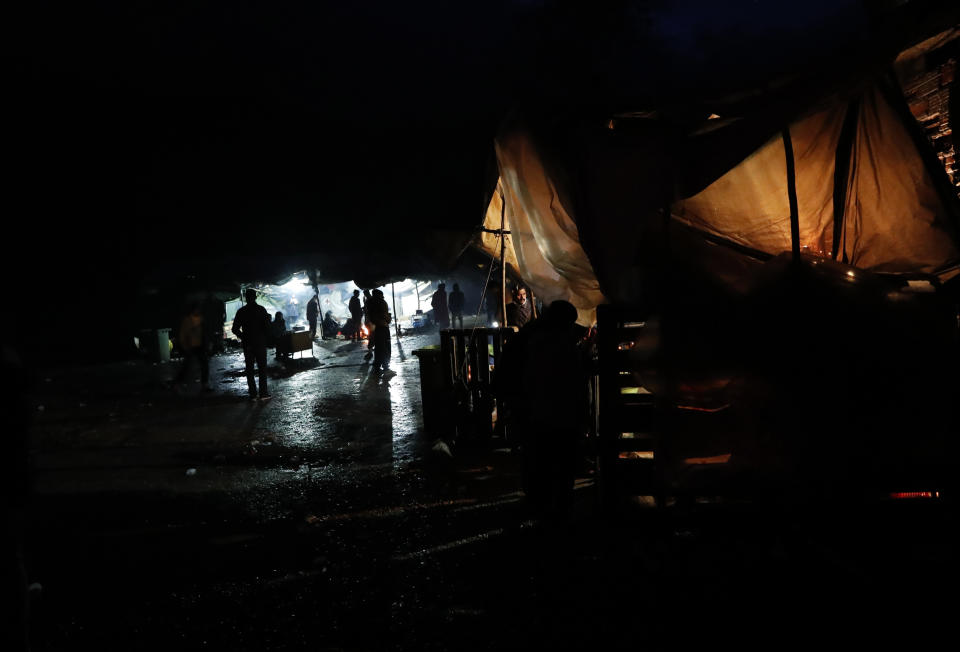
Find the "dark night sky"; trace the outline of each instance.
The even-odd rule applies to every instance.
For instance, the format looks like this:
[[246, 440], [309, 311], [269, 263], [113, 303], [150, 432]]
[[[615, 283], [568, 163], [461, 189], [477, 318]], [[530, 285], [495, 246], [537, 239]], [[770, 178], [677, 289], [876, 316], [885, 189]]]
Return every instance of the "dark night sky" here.
[[[33, 198], [40, 212], [90, 215], [84, 223], [105, 224], [108, 218], [175, 222], [186, 217], [209, 224], [243, 224], [276, 219], [381, 220], [416, 214], [429, 223], [472, 224], [477, 219], [489, 141], [504, 111], [527, 96], [551, 105], [590, 102], [623, 90], [645, 92], [670, 85], [675, 72], [707, 81], [763, 73], [747, 47], [735, 51], [722, 39], [734, 33], [734, 43], [766, 45], [784, 35], [839, 25], [837, 3], [805, 3], [787, 13], [780, 3], [709, 3], [689, 0], [678, 3], [626, 3], [641, 9], [591, 14], [553, 2], [415, 3], [285, 3], [280, 7], [231, 2], [36, 3], [28, 19], [24, 46], [30, 92], [24, 99], [24, 162], [28, 185], [40, 179]], [[765, 55], [766, 66], [790, 66], [793, 51]], [[698, 74], [709, 59], [728, 74]]]
[[[496, 128], [511, 107], [535, 107], [534, 112], [593, 111], [727, 92], [808, 67], [857, 47], [879, 28], [858, 2], [708, 2], [704, 0], [580, 3], [567, 1], [499, 0], [477, 2], [255, 3], [220, 0], [66, 2], [53, 0], [19, 6], [12, 41], [15, 64], [12, 142], [14, 218], [8, 227], [9, 240], [43, 253], [32, 258], [54, 284], [105, 283], [120, 277], [129, 284], [164, 261], [198, 257], [221, 260], [295, 256], [318, 261], [335, 251], [349, 261], [377, 250], [377, 242], [412, 250], [419, 238], [405, 226], [459, 228], [459, 240], [480, 220]], [[391, 272], [410, 273], [408, 256]]]

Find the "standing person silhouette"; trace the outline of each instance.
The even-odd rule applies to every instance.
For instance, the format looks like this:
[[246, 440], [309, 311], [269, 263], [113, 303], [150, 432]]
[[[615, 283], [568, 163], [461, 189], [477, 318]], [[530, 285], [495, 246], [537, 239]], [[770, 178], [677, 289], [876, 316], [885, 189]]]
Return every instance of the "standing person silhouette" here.
[[357, 341], [362, 341], [362, 336], [361, 328], [363, 321], [363, 316], [364, 312], [359, 297], [360, 293], [360, 289], [355, 289], [348, 305], [349, 310], [355, 329], [351, 335], [351, 339]]
[[448, 299], [448, 304], [451, 317], [451, 325], [455, 326], [459, 321], [459, 328], [463, 329], [463, 310], [465, 302], [465, 294], [460, 290], [459, 285], [455, 283]]
[[372, 298], [368, 303], [368, 318], [373, 322], [375, 342], [374, 349], [374, 372], [380, 374], [392, 373], [389, 368], [391, 353], [390, 332], [389, 325], [391, 318], [389, 308], [380, 289], [374, 289]]
[[284, 317], [282, 311], [277, 311], [273, 321], [270, 326], [270, 331], [268, 341], [268, 345], [272, 343], [275, 348], [275, 358], [278, 360], [291, 356], [288, 352], [285, 339], [287, 331]]
[[587, 383], [588, 374], [579, 345], [581, 332], [576, 325], [577, 309], [567, 301], [558, 300], [551, 303], [542, 318], [529, 323], [510, 343], [514, 350], [516, 377], [511, 380], [517, 393], [516, 416], [520, 431], [523, 489], [531, 503], [550, 517], [564, 516], [573, 503], [577, 445], [585, 430], [589, 415]]
[[431, 304], [434, 314], [434, 319], [441, 329], [449, 328], [449, 316], [447, 299], [447, 295], [444, 283], [440, 283], [437, 290], [433, 295], [431, 299]]
[[208, 360], [205, 323], [201, 303], [194, 303], [182, 320], [180, 326], [178, 334], [178, 343], [183, 356], [183, 364], [175, 381], [174, 388], [182, 388], [184, 384], [193, 361], [196, 360], [200, 370], [200, 376], [203, 392], [212, 391], [209, 385], [209, 364]]
[[248, 288], [245, 293], [246, 305], [238, 310], [234, 319], [232, 332], [240, 339], [243, 345], [246, 373], [250, 399], [255, 400], [258, 396], [258, 389], [254, 377], [254, 363], [256, 363], [259, 374], [259, 399], [264, 400], [271, 398], [267, 383], [267, 356], [266, 349], [271, 323], [269, 315], [264, 307], [256, 303], [256, 291], [252, 288]]
[[309, 335], [311, 340], [316, 339], [317, 326], [320, 310], [320, 305], [318, 293], [315, 292], [313, 296], [307, 304], [307, 317], [309, 325]]
[[364, 324], [367, 329], [367, 335], [368, 341], [367, 348], [367, 352], [364, 357], [364, 360], [370, 360], [373, 356], [373, 352], [375, 345], [374, 335], [375, 327], [370, 316], [370, 303], [372, 299], [370, 290], [366, 289], [363, 291], [364, 297], [363, 311], [364, 315]]

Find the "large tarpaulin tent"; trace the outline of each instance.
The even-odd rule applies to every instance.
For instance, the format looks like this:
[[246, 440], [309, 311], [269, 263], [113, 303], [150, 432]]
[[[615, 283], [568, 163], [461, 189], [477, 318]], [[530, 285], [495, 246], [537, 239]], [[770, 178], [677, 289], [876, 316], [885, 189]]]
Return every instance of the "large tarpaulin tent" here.
[[[960, 270], [960, 234], [956, 195], [917, 127], [892, 77], [873, 71], [825, 94], [811, 93], [805, 105], [773, 108], [760, 118], [725, 119], [716, 115], [688, 134], [677, 134], [654, 113], [613, 118], [602, 128], [563, 131], [561, 147], [516, 123], [505, 128], [496, 140], [500, 182], [486, 214], [485, 227], [499, 229], [502, 197], [506, 199], [509, 256], [514, 257], [523, 277], [543, 300], [568, 299], [580, 310], [581, 323], [592, 321], [594, 307], [609, 300], [638, 300], [644, 288], [636, 269], [655, 264], [656, 254], [644, 258], [644, 222], [657, 221], [668, 209], [673, 229], [682, 224], [687, 248], [707, 242], [727, 249], [724, 253], [697, 257], [699, 265], [734, 284], [745, 279], [752, 262], [775, 256], [792, 248], [785, 131], [791, 141], [801, 251], [879, 273], [934, 275], [946, 282]], [[558, 151], [574, 140], [582, 161], [574, 165]], [[731, 165], [730, 155], [761, 139], [757, 146]], [[496, 244], [488, 240], [486, 245], [492, 253]]]

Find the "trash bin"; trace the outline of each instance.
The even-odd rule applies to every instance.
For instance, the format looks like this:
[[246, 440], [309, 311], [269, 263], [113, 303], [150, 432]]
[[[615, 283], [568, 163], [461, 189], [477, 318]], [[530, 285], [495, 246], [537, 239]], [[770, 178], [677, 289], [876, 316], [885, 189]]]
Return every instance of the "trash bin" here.
[[159, 329], [144, 329], [140, 331], [140, 349], [151, 360], [155, 362], [168, 362], [170, 359], [170, 328], [161, 328]]
[[432, 346], [412, 351], [413, 355], [417, 357], [419, 361], [424, 427], [425, 432], [434, 437], [442, 437], [452, 434], [451, 421], [448, 413], [451, 400], [448, 389], [444, 384], [444, 379], [442, 359], [442, 352], [439, 346]]

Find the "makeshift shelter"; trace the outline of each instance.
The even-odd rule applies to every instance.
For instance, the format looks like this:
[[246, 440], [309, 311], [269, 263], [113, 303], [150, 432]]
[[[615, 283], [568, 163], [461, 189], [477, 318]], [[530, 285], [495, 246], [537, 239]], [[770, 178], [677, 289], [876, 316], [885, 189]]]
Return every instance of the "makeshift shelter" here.
[[[484, 227], [499, 230], [504, 198], [508, 259], [543, 300], [565, 298], [578, 307], [582, 324], [592, 320], [594, 307], [608, 301], [638, 301], [646, 290], [642, 275], [658, 265], [663, 251], [647, 251], [651, 230], [659, 233], [667, 209], [672, 230], [682, 233], [673, 239], [673, 264], [682, 259], [733, 285], [746, 283], [753, 264], [792, 249], [878, 273], [906, 275], [927, 274], [945, 282], [960, 272], [960, 212], [953, 189], [910, 114], [892, 77], [874, 73], [821, 96], [812, 92], [806, 106], [775, 107], [760, 116], [708, 119], [685, 134], [655, 112], [612, 118], [602, 127], [580, 125], [545, 135], [515, 124], [503, 130], [496, 141], [500, 181], [487, 210]], [[710, 256], [691, 253], [708, 242], [727, 250]], [[791, 193], [796, 197], [796, 243], [791, 236]], [[480, 244], [493, 255], [499, 246], [489, 234]], [[740, 150], [742, 160], [729, 160]]]
[[[718, 466], [743, 489], [803, 490], [812, 477], [825, 488], [842, 486], [847, 495], [896, 486], [946, 483], [956, 390], [956, 300], [945, 296], [943, 285], [960, 277], [960, 212], [956, 191], [910, 112], [890, 68], [895, 52], [775, 81], [754, 93], [699, 99], [677, 107], [666, 97], [660, 103], [602, 114], [519, 114], [504, 125], [495, 142], [500, 182], [486, 212], [484, 228], [509, 230], [505, 257], [543, 300], [565, 299], [576, 305], [582, 325], [599, 321], [599, 444], [602, 488], [630, 494], [709, 490], [689, 469]], [[481, 246], [494, 255], [500, 243], [488, 238]]]

